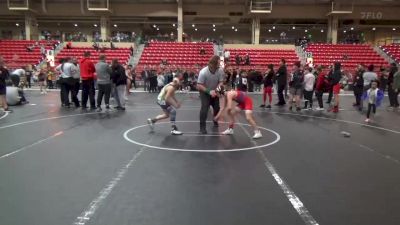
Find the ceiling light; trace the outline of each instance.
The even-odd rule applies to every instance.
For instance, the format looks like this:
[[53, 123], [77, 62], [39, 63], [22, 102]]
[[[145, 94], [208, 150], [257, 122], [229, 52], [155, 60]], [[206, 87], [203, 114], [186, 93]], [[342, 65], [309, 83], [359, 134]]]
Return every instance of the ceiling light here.
[[195, 24], [192, 24], [192, 27], [195, 27]]
[[216, 30], [214, 27], [213, 31], [215, 32]]
[[269, 29], [268, 32], [271, 32], [271, 29]]
[[77, 25], [79, 24], [74, 24], [75, 27], [79, 26]]
[[195, 28], [195, 31], [197, 31], [197, 28]]
[[351, 27], [350, 30], [354, 30], [354, 27]]
[[156, 26], [157, 25], [153, 24], [153, 27], [156, 28]]
[[306, 29], [305, 32], [306, 33], [309, 31]]
[[325, 32], [323, 31], [325, 30], [321, 29], [321, 33]]
[[16, 23], [16, 26], [19, 27], [19, 23]]
[[177, 25], [173, 24], [173, 28], [174, 27]]
[[118, 27], [117, 24], [114, 24], [114, 27]]
[[377, 29], [374, 27], [371, 29], [374, 31]]
[[293, 26], [292, 28], [294, 31], [295, 27], [295, 26]]
[[348, 31], [344, 30], [343, 33], [346, 33]]
[[159, 31], [159, 28], [157, 26], [157, 31]]
[[393, 31], [396, 31], [396, 28], [392, 28]]
[[237, 30], [239, 29], [235, 29], [235, 32], [239, 31]]
[[275, 29], [275, 26], [273, 26], [272, 29]]
[[94, 23], [94, 27], [97, 27], [99, 25], [95, 24]]
[[213, 27], [216, 27], [215, 23], [214, 25], [213, 23]]
[[232, 27], [233, 31], [235, 28], [233, 25]]

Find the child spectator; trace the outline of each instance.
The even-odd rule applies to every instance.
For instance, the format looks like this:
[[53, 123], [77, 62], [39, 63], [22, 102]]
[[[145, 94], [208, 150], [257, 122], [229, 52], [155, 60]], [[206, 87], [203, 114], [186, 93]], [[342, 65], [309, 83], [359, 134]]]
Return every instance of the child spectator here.
[[[304, 110], [312, 110], [313, 100], [314, 87], [315, 81], [315, 77], [313, 73], [312, 72], [312, 67], [308, 67], [306, 70], [307, 74], [304, 77], [304, 95], [305, 101]], [[309, 107], [308, 109], [308, 105], [309, 103]]]
[[381, 105], [382, 101], [384, 97], [384, 94], [382, 90], [378, 89], [378, 83], [375, 79], [374, 81], [371, 81], [371, 87], [364, 93], [363, 98], [363, 99], [368, 101], [368, 106], [367, 117], [365, 121], [366, 123], [370, 122], [370, 119], [371, 109], [373, 114], [377, 113], [376, 112], [376, 107]]

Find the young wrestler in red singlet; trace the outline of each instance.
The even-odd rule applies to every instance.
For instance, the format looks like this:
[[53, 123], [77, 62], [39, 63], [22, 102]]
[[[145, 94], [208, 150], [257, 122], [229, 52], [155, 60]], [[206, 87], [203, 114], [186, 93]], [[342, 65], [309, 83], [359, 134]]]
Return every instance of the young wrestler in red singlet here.
[[[216, 91], [219, 95], [224, 101], [223, 107], [215, 118], [216, 121], [221, 115], [226, 110], [230, 120], [229, 123], [229, 128], [221, 134], [227, 135], [231, 135], [235, 132], [233, 130], [237, 114], [242, 110], [245, 112], [246, 120], [250, 123], [254, 130], [253, 139], [257, 139], [263, 137], [254, 119], [252, 111], [253, 109], [253, 104], [252, 99], [243, 92], [237, 90], [233, 90], [226, 92], [225, 91], [223, 86], [219, 86]], [[235, 107], [233, 101], [238, 103]]]

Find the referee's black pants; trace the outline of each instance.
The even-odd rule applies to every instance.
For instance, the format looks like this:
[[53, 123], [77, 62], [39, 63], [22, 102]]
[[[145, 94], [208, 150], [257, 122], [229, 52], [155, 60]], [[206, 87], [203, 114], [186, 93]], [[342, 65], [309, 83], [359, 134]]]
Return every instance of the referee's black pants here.
[[217, 97], [212, 98], [211, 96], [203, 92], [200, 92], [201, 107], [200, 112], [200, 130], [205, 130], [206, 128], [206, 122], [208, 114], [209, 108], [211, 106], [213, 107], [213, 111], [214, 117], [219, 113], [220, 107], [219, 102], [219, 98]]

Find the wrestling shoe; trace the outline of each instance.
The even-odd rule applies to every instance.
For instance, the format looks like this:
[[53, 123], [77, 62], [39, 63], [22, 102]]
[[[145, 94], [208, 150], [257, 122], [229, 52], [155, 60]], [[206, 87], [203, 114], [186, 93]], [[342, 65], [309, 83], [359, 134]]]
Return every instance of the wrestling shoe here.
[[234, 133], [233, 129], [231, 128], [229, 128], [222, 132], [223, 135], [233, 135]]

